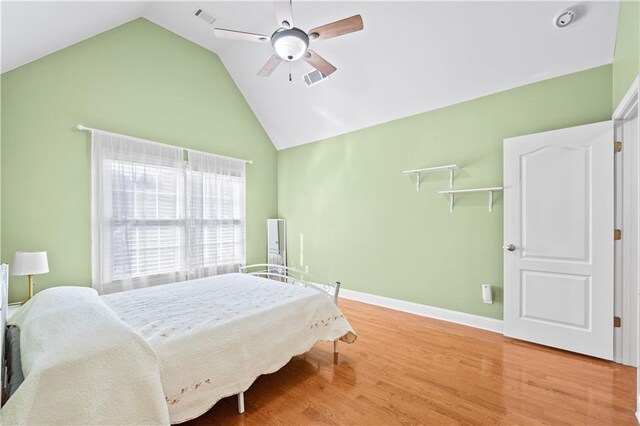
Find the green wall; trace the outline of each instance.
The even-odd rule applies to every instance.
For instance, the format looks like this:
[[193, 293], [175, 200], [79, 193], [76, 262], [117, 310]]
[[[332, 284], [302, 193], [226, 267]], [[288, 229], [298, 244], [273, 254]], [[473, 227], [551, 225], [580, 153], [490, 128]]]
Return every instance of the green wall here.
[[[436, 191], [448, 188], [448, 174], [424, 175], [420, 192], [416, 193], [413, 177], [401, 174], [401, 170], [455, 163], [463, 167], [455, 176], [455, 187], [502, 186], [502, 146], [504, 138], [606, 120], [611, 118], [611, 66], [608, 65], [495, 94], [441, 109], [393, 121], [340, 136], [278, 152], [278, 204], [280, 216], [288, 220], [288, 252], [290, 265], [310, 267], [309, 273], [325, 279], [340, 280], [345, 288], [495, 318], [502, 318], [502, 196], [497, 196], [493, 212], [488, 213], [486, 194], [468, 194], [457, 198], [453, 215], [448, 212], [448, 199]], [[496, 287], [497, 304], [482, 304], [481, 286], [484, 282]]]
[[[36, 277], [37, 289], [61, 284], [90, 285], [90, 154], [88, 134], [72, 129], [78, 123], [220, 154], [252, 159], [247, 178], [247, 261], [264, 261], [265, 219], [279, 215], [288, 219], [289, 263], [325, 278], [342, 281], [346, 288], [497, 318], [502, 318], [502, 197], [498, 194], [493, 213], [487, 212], [485, 195], [459, 196], [453, 216], [448, 213], [448, 200], [435, 192], [448, 186], [446, 174], [424, 176], [421, 192], [416, 194], [413, 178], [399, 173], [403, 169], [456, 162], [464, 168], [456, 174], [456, 187], [499, 185], [502, 180], [502, 140], [507, 137], [610, 119], [611, 112], [638, 72], [639, 2], [622, 2], [614, 64], [518, 88], [277, 153], [217, 56], [145, 20], [134, 21], [2, 75], [0, 188], [1, 244], [2, 261], [11, 263], [15, 250], [48, 250], [51, 273]], [[480, 286], [483, 282], [496, 286], [498, 302], [490, 306], [481, 303]], [[10, 295], [12, 301], [26, 297], [26, 278], [12, 277]]]
[[613, 108], [615, 109], [640, 71], [640, 1], [636, 0], [630, 1], [622, 1], [620, 5], [617, 33], [613, 66]]
[[[90, 147], [88, 134], [73, 129], [77, 123], [158, 141], [229, 156], [251, 159], [255, 162], [247, 167], [247, 261], [264, 262], [266, 242], [266, 219], [277, 214], [276, 151], [218, 57], [210, 52], [143, 19], [138, 19], [2, 75], [2, 219], [2, 261], [11, 263], [15, 250], [48, 250], [51, 273], [36, 277], [36, 290], [53, 285], [91, 285]], [[11, 277], [10, 299], [14, 301], [26, 298], [26, 277]]]

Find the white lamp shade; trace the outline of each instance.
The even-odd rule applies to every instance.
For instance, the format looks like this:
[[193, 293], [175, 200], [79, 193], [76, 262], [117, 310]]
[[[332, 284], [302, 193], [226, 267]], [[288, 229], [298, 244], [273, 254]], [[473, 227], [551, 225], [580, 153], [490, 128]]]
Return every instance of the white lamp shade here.
[[19, 251], [15, 253], [12, 271], [12, 275], [16, 276], [33, 275], [47, 273], [49, 272], [47, 253], [46, 251], [35, 252]]

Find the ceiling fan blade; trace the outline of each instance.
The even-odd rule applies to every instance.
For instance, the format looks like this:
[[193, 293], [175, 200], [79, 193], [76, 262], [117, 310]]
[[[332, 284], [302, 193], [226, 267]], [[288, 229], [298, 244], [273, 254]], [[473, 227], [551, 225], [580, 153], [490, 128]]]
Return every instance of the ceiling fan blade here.
[[225, 29], [215, 28], [214, 31], [215, 36], [219, 38], [224, 38], [228, 39], [245, 41], [262, 42], [270, 41], [270, 37], [265, 35], [245, 32]]
[[327, 39], [343, 35], [362, 30], [364, 27], [361, 15], [356, 15], [312, 29], [308, 32], [310, 39], [315, 40], [313, 39], [322, 40]]
[[278, 25], [283, 28], [288, 29], [293, 27], [292, 4], [291, 0], [273, 0], [274, 10], [275, 8], [275, 14], [278, 21]]
[[281, 62], [283, 60], [276, 54], [274, 54], [267, 62], [263, 67], [258, 73], [257, 75], [261, 77], [269, 77]]
[[337, 70], [337, 68], [312, 50], [308, 50], [306, 54], [303, 57], [304, 60], [324, 75], [327, 76], [331, 74]]

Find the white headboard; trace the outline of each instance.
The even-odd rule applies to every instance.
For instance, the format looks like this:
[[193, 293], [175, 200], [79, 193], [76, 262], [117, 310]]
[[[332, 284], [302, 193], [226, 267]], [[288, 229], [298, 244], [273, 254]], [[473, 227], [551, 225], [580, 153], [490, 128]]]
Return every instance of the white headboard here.
[[[6, 332], [6, 325], [8, 305], [8, 265], [3, 263], [0, 267], [0, 391], [4, 390], [6, 386], [5, 346]], [[0, 392], [0, 404], [5, 402], [1, 400], [5, 392]]]

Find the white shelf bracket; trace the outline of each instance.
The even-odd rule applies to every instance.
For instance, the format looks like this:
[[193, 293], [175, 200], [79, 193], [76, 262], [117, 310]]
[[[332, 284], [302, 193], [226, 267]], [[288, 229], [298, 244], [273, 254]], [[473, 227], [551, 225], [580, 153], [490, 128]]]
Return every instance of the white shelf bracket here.
[[[449, 189], [451, 190], [453, 189], [454, 181], [454, 169], [449, 169]], [[449, 209], [450, 213], [453, 213], [454, 199], [454, 195], [452, 192], [450, 195]]]
[[455, 190], [451, 188], [445, 191], [439, 191], [440, 194], [444, 194], [449, 196], [449, 212], [453, 213], [454, 198], [454, 194], [469, 193], [488, 192], [488, 208], [489, 212], [493, 211], [494, 192], [501, 191], [504, 189], [501, 187], [488, 187], [484, 188], [461, 189]]
[[431, 173], [447, 171], [449, 172], [449, 186], [451, 190], [453, 187], [454, 171], [460, 168], [456, 165], [452, 164], [450, 165], [440, 166], [425, 168], [418, 169], [406, 170], [401, 173], [406, 174], [415, 174], [416, 178], [416, 192], [420, 192], [421, 175], [427, 173]]

